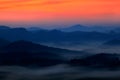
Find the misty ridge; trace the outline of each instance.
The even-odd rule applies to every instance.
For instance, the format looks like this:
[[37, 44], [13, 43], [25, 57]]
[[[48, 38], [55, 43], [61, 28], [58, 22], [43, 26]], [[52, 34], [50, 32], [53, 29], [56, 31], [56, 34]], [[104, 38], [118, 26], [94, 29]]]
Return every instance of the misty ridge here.
[[74, 26], [66, 28], [55, 29], [47, 30], [49, 29], [44, 29], [37, 27], [25, 28], [19, 27], [21, 28], [13, 28], [6, 26], [0, 26], [0, 79], [3, 80], [57, 80], [55, 79], [62, 80], [87, 80], [91, 79], [96, 80], [107, 80], [105, 79], [113, 80], [117, 79], [118, 80], [120, 79], [119, 75], [120, 73], [120, 27], [91, 27], [83, 26], [78, 24]]
[[[90, 27], [84, 26], [77, 24], [79, 25], [72, 26], [72, 27], [56, 29], [49, 30], [47, 29], [43, 29], [38, 27], [24, 28], [12, 28], [5, 26], [1, 26], [0, 29], [0, 38], [3, 39], [13, 42], [15, 41], [22, 40], [28, 41], [36, 43], [41, 44], [52, 47], [62, 48], [64, 49], [81, 50], [89, 50], [91, 48], [96, 48], [98, 47], [99, 49], [105, 46], [106, 48], [104, 49], [107, 49], [111, 47], [106, 47], [107, 45], [103, 44], [106, 43], [113, 40], [113, 41], [115, 40], [119, 41], [116, 43], [119, 43], [120, 37], [119, 38], [120, 33], [119, 29], [120, 29], [119, 27]], [[114, 44], [114, 47], [117, 47], [120, 45], [116, 46]], [[114, 48], [116, 49], [118, 48]]]

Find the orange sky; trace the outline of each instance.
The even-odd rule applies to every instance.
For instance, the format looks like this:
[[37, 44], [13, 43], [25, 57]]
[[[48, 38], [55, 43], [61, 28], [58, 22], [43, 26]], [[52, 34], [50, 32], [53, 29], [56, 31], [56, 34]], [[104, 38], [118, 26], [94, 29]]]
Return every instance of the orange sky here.
[[111, 23], [116, 24], [120, 23], [120, 0], [0, 0], [0, 23], [5, 24], [17, 25], [22, 24], [49, 24], [47, 25], [54, 24], [74, 24], [78, 23], [85, 24], [107, 24]]

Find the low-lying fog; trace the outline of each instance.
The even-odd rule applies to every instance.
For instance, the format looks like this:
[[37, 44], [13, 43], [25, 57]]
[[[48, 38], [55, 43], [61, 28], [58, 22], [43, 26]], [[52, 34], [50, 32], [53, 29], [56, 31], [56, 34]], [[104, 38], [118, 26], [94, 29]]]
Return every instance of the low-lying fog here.
[[74, 44], [70, 43], [62, 43], [58, 44], [48, 43], [41, 43], [44, 45], [55, 47], [65, 49], [74, 50], [79, 51], [83, 51], [89, 53], [94, 53], [92, 54], [96, 53], [94, 54], [99, 53], [115, 53], [119, 54], [120, 50], [120, 46], [106, 46], [102, 44], [106, 41], [102, 41], [104, 42], [92, 42], [81, 43], [79, 44], [80, 43], [76, 44], [72, 43]]
[[65, 49], [74, 50], [81, 51], [87, 49], [92, 49], [97, 47], [101, 45], [103, 42], [87, 42], [83, 43], [75, 42], [77, 43], [73, 42], [74, 43], [70, 42], [62, 42], [60, 43], [41, 43], [39, 44], [46, 45], [51, 47], [55, 47]]
[[120, 70], [115, 70], [99, 69], [84, 68], [80, 67], [71, 67], [67, 65], [57, 65], [55, 66], [43, 68], [38, 68], [32, 69], [34, 68], [27, 68], [15, 66], [6, 66], [0, 67], [0, 80], [84, 80], [84, 79], [86, 80], [88, 78], [95, 78], [97, 79], [102, 78], [101, 80], [108, 78], [114, 78], [112, 79], [119, 78], [120, 78], [119, 75], [120, 77]]
[[[114, 79], [120, 80], [120, 69], [104, 69], [106, 68], [102, 69], [89, 68], [81, 67], [76, 67], [70, 66], [66, 64], [62, 64], [58, 65], [49, 67], [41, 68], [28, 68], [16, 66], [1, 66], [0, 69], [0, 80], [91, 80], [91, 78], [95, 80], [107, 80], [105, 79], [110, 80], [116, 80]], [[101, 43], [91, 43], [83, 46], [82, 44], [74, 45], [70, 46], [68, 45], [64, 46], [66, 45], [58, 45], [45, 43], [49, 46], [50, 46], [66, 49], [77, 50], [86, 52], [91, 54], [92, 52], [93, 54], [100, 53], [119, 53], [120, 51], [119, 46], [115, 47], [101, 46]], [[46, 44], [44, 43], [43, 43], [44, 45]], [[69, 56], [71, 56], [70, 54]], [[73, 55], [72, 56], [73, 58]]]

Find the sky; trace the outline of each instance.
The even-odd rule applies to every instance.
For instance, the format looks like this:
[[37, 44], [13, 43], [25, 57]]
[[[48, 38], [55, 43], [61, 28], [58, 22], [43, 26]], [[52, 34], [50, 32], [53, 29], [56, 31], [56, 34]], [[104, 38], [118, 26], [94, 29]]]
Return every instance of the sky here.
[[78, 23], [85, 25], [100, 25], [100, 24], [104, 25], [119, 24], [120, 22], [120, 0], [0, 0], [0, 24], [5, 24], [13, 26], [27, 26], [38, 25], [55, 26], [53, 27], [60, 25], [67, 25], [80, 24]]

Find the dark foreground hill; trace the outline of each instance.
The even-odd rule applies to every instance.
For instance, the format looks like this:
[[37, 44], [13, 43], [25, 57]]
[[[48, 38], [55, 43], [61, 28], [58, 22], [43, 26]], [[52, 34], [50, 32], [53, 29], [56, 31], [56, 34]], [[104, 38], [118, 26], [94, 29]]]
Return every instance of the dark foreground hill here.
[[0, 47], [3, 47], [11, 43], [10, 42], [10, 41], [2, 39], [0, 39]]
[[120, 55], [118, 54], [110, 54], [102, 53], [100, 54], [96, 54], [91, 56], [85, 57], [87, 58], [75, 59], [71, 60], [71, 62], [69, 62], [73, 65], [82, 66], [91, 67], [89, 66], [94, 67], [104, 67], [111, 68], [116, 67], [120, 67], [120, 58], [119, 60]]
[[52, 50], [56, 50], [55, 48], [51, 48], [46, 46], [38, 45], [40, 44], [35, 44], [31, 42], [23, 41], [15, 41], [17, 42], [10, 43], [10, 44], [6, 46], [1, 48], [0, 53], [0, 65], [12, 65], [27, 66], [48, 66], [62, 63], [63, 62], [61, 57], [54, 52], [52, 52]]
[[69, 55], [74, 53], [75, 54], [80, 52], [76, 51], [71, 51], [69, 50], [56, 48], [45, 46], [38, 44], [27, 41], [22, 40], [20, 41], [13, 42], [1, 48], [0, 49], [0, 65], [12, 65], [27, 66], [47, 66], [59, 64], [63, 63], [65, 60], [65, 58], [61, 55], [65, 54], [68, 54]]

